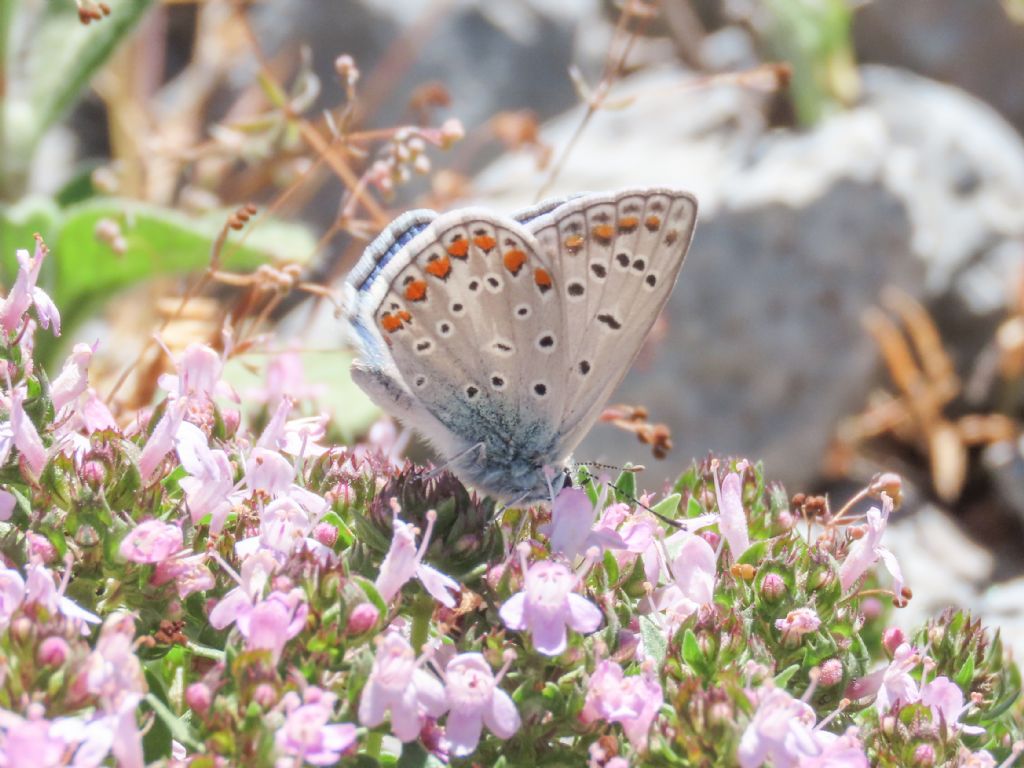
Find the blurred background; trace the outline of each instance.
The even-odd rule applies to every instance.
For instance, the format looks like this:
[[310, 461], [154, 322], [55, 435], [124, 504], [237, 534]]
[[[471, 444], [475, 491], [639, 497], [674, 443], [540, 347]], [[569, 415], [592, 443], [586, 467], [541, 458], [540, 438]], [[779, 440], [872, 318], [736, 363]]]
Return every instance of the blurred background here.
[[902, 614], [907, 624], [951, 602], [977, 610], [1024, 651], [1024, 90], [1024, 3], [1019, 0], [449, 0], [77, 0], [0, 0], [0, 280], [11, 285], [16, 253], [41, 232], [54, 253], [41, 280], [62, 311], [66, 333], [42, 354], [53, 370], [75, 341], [97, 342], [96, 387], [124, 419], [152, 402], [171, 356], [195, 340], [226, 350], [235, 382], [257, 402], [267, 368], [277, 367], [276, 385], [332, 411], [340, 440], [356, 439], [381, 416], [349, 380], [334, 292], [368, 240], [404, 209], [482, 204], [507, 213], [547, 196], [651, 185], [689, 188], [701, 201], [700, 224], [678, 287], [607, 416], [577, 451], [577, 460], [645, 464], [642, 485], [657, 491], [694, 459], [713, 451], [758, 459], [792, 492], [849, 494], [881, 470], [903, 474], [905, 499], [893, 543], [916, 597]]

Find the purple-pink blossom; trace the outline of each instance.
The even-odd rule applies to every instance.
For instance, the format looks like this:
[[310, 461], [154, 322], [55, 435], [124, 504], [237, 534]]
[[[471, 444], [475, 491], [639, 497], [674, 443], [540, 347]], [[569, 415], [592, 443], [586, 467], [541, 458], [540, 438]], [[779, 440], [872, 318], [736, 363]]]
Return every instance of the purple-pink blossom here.
[[665, 548], [672, 553], [668, 568], [671, 580], [667, 585], [654, 593], [652, 602], [654, 610], [661, 615], [665, 622], [667, 631], [672, 635], [685, 620], [701, 607], [713, 601], [716, 566], [714, 550], [704, 538], [688, 531], [680, 531], [665, 540]]
[[162, 562], [183, 549], [183, 538], [181, 529], [175, 525], [156, 520], [147, 520], [137, 526], [123, 538], [118, 552], [122, 558], [128, 561], [141, 564], [152, 564]]
[[40, 324], [45, 328], [53, 327], [54, 336], [60, 336], [60, 316], [56, 307], [48, 295], [36, 285], [43, 262], [50, 251], [38, 235], [34, 253], [31, 257], [27, 250], [19, 249], [16, 253], [19, 269], [15, 282], [7, 296], [0, 305], [0, 325], [8, 334], [17, 331], [22, 324], [24, 316], [31, 306], [35, 305]]
[[816, 727], [815, 711], [806, 702], [795, 699], [783, 689], [768, 685], [756, 691], [757, 705], [753, 718], [742, 735], [738, 751], [739, 765], [743, 768], [759, 768], [767, 763], [776, 768], [802, 768], [806, 767], [825, 768], [868, 768], [868, 762], [854, 728], [840, 736]]
[[440, 718], [447, 709], [444, 687], [438, 679], [421, 667], [423, 659], [417, 660], [414, 650], [405, 638], [395, 632], [390, 632], [379, 640], [370, 676], [361, 695], [358, 715], [360, 723], [370, 728], [378, 726], [390, 712], [392, 734], [405, 743], [416, 739], [421, 729], [425, 716]]
[[286, 643], [298, 635], [303, 629], [309, 611], [303, 590], [297, 588], [286, 592], [276, 591], [237, 617], [237, 627], [246, 640], [246, 649], [251, 650], [268, 650], [274, 663], [279, 661]]
[[716, 472], [715, 477], [716, 491], [720, 515], [719, 520], [719, 528], [729, 545], [733, 558], [737, 559], [750, 547], [747, 519], [743, 508], [742, 495], [742, 480], [739, 472], [732, 472], [727, 474], [720, 484]]
[[94, 351], [94, 346], [79, 343], [74, 346], [71, 354], [65, 362], [60, 373], [51, 383], [50, 394], [54, 409], [58, 413], [67, 405], [71, 403], [84, 393], [88, 387], [88, 370]]
[[898, 562], [893, 554], [880, 544], [893, 508], [893, 503], [890, 497], [885, 493], [881, 494], [882, 508], [872, 507], [867, 513], [867, 529], [864, 535], [852, 544], [846, 557], [839, 569], [840, 582], [843, 590], [848, 590], [880, 559], [894, 579], [893, 591], [899, 596], [903, 585], [903, 576]]
[[451, 659], [445, 669], [445, 693], [449, 712], [446, 722], [446, 736], [451, 745], [451, 753], [457, 757], [466, 757], [477, 748], [484, 724], [498, 739], [508, 739], [518, 731], [521, 725], [521, 720], [513, 700], [498, 685], [511, 660], [507, 658], [505, 666], [496, 677], [481, 653], [462, 653]]
[[353, 748], [356, 742], [356, 727], [349, 723], [331, 723], [337, 699], [336, 695], [316, 687], [307, 687], [301, 695], [293, 691], [286, 693], [282, 700], [287, 719], [275, 735], [275, 746], [280, 754], [296, 758], [296, 765], [308, 764], [320, 766], [336, 765], [344, 753]]
[[529, 631], [536, 650], [544, 655], [557, 656], [567, 647], [567, 626], [584, 635], [594, 631], [601, 625], [603, 615], [596, 605], [574, 591], [579, 579], [565, 565], [552, 561], [537, 561], [527, 568], [524, 563], [525, 579], [524, 589], [510, 597], [502, 606], [499, 613], [506, 626], [517, 631]]
[[651, 664], [643, 664], [639, 675], [626, 676], [621, 666], [614, 661], [606, 660], [599, 664], [590, 678], [583, 710], [580, 716], [583, 723], [590, 723], [598, 720], [619, 723], [635, 749], [642, 751], [646, 749], [650, 728], [664, 701], [663, 691]]
[[455, 606], [454, 594], [460, 590], [458, 583], [443, 573], [422, 562], [427, 551], [436, 515], [432, 510], [427, 513], [427, 528], [417, 549], [414, 538], [419, 531], [416, 527], [395, 517], [393, 521], [394, 533], [390, 547], [382, 562], [375, 586], [384, 600], [389, 603], [413, 576], [417, 577], [429, 594], [444, 605], [450, 608]]
[[933, 721], [944, 723], [946, 728], [953, 730], [959, 730], [967, 734], [979, 734], [985, 732], [983, 727], [959, 724], [960, 717], [969, 709], [970, 705], [965, 706], [963, 693], [959, 686], [946, 676], [940, 676], [920, 686], [920, 702], [931, 710]]
[[803, 635], [817, 631], [821, 624], [821, 620], [812, 608], [802, 607], [789, 612], [785, 618], [776, 620], [775, 625], [782, 633], [783, 640], [789, 642], [798, 642]]
[[183, 422], [178, 426], [173, 441], [182, 465], [188, 475], [178, 481], [184, 494], [192, 522], [197, 523], [209, 514], [211, 533], [220, 533], [232, 507], [230, 495], [234, 487], [234, 476], [231, 464], [224, 451], [210, 448], [205, 434], [196, 426], [188, 422]]
[[612, 527], [604, 525], [595, 527], [596, 507], [583, 489], [566, 487], [559, 491], [552, 504], [552, 521], [540, 531], [549, 537], [551, 552], [564, 556], [571, 561], [591, 547], [596, 547], [602, 552], [607, 549], [626, 549], [626, 542]]

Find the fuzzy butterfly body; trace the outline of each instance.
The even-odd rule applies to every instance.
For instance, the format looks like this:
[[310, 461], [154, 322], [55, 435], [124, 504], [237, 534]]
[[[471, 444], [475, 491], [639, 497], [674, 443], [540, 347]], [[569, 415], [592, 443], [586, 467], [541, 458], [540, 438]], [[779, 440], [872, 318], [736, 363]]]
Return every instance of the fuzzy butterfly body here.
[[693, 233], [698, 205], [690, 194], [668, 189], [644, 189], [551, 200], [508, 218], [474, 207], [441, 214], [426, 210], [411, 211], [396, 219], [368, 248], [346, 281], [346, 317], [358, 355], [351, 372], [355, 381], [382, 407], [426, 436], [462, 479], [499, 499], [512, 502], [546, 499], [552, 491], [550, 470], [564, 467], [571, 453], [597, 419], [608, 397], [621, 381], [674, 286]]

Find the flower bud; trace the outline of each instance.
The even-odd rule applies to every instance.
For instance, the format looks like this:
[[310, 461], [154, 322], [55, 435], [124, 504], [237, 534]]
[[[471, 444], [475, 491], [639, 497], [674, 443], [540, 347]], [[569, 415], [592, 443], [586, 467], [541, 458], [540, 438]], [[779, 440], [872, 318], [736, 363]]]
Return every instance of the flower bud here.
[[241, 422], [241, 412], [237, 409], [226, 409], [221, 412], [221, 418], [224, 426], [224, 430], [227, 437], [231, 437], [235, 435]]
[[874, 477], [869, 487], [869, 491], [871, 495], [877, 498], [883, 493], [889, 496], [892, 500], [894, 509], [898, 509], [902, 502], [902, 478], [898, 474], [891, 472], [885, 472]]
[[777, 602], [786, 592], [786, 586], [784, 581], [780, 575], [773, 572], [766, 574], [762, 581], [761, 588], [762, 595], [766, 601], [773, 603]]
[[906, 641], [903, 631], [897, 627], [890, 627], [883, 632], [882, 641], [884, 646], [890, 655], [894, 654], [896, 649]]
[[315, 526], [313, 533], [313, 538], [321, 544], [329, 548], [333, 547], [337, 540], [338, 536], [338, 530], [333, 524], [322, 522]]
[[186, 704], [200, 716], [206, 715], [212, 703], [213, 695], [208, 685], [202, 682], [191, 683], [186, 689], [185, 694]]
[[260, 683], [253, 692], [253, 700], [264, 709], [268, 709], [276, 703], [278, 698], [277, 692], [271, 684], [267, 683]]
[[88, 487], [95, 491], [102, 487], [106, 478], [106, 471], [102, 462], [91, 460], [87, 460], [82, 465], [80, 471], [80, 478]]
[[37, 660], [40, 665], [56, 668], [64, 664], [70, 653], [70, 648], [67, 642], [63, 638], [56, 636], [52, 636], [44, 639], [40, 645], [37, 652]]
[[346, 633], [350, 635], [357, 635], [365, 633], [375, 626], [379, 617], [379, 611], [372, 603], [361, 603], [354, 608], [349, 616], [346, 628]]
[[829, 688], [834, 686], [841, 682], [843, 678], [843, 665], [839, 659], [831, 658], [822, 663], [819, 669], [819, 685], [824, 688]]
[[722, 537], [717, 532], [711, 531], [702, 531], [700, 535], [711, 547], [713, 550], [717, 550]]
[[930, 768], [935, 765], [935, 751], [933, 746], [925, 743], [917, 746], [914, 751], [913, 758], [913, 765], [923, 768]]
[[26, 537], [30, 556], [38, 557], [42, 562], [48, 564], [54, 562], [57, 557], [57, 551], [53, 544], [44, 536], [28, 531]]

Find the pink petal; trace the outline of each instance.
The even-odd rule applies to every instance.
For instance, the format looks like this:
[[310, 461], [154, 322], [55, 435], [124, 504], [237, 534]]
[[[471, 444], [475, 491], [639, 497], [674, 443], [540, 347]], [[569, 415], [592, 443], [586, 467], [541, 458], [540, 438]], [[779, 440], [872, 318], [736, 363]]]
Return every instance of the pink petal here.
[[426, 564], [420, 563], [416, 570], [416, 575], [429, 594], [448, 608], [454, 608], [456, 604], [453, 594], [457, 594], [461, 589], [460, 585], [455, 580]]
[[507, 693], [499, 688], [495, 688], [494, 693], [490, 707], [485, 708], [483, 715], [484, 722], [493, 734], [502, 739], [508, 739], [518, 731], [521, 726], [521, 718], [513, 701]]
[[567, 635], [564, 615], [557, 615], [540, 619], [534, 616], [530, 617], [529, 629], [531, 633], [534, 646], [538, 652], [550, 656], [560, 655], [565, 650], [567, 643]]
[[585, 635], [596, 630], [602, 623], [603, 615], [599, 608], [581, 595], [571, 592], [568, 596], [568, 625], [574, 630]]
[[418, 703], [431, 717], [440, 718], [448, 708], [443, 683], [433, 675], [421, 669], [417, 669], [413, 674], [413, 679]]
[[508, 628], [515, 630], [524, 630], [526, 626], [525, 607], [526, 609], [526, 592], [522, 591], [513, 595], [505, 601], [499, 610], [499, 616]]
[[470, 755], [478, 745], [482, 730], [482, 716], [480, 712], [470, 711], [472, 712], [453, 712], [449, 714], [446, 725], [446, 736], [451, 745], [451, 753], [457, 757], [464, 757]]
[[384, 719], [390, 704], [390, 697], [387, 691], [371, 679], [364, 687], [360, 700], [358, 712], [359, 723], [369, 728], [373, 728], [381, 724]]

